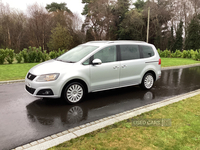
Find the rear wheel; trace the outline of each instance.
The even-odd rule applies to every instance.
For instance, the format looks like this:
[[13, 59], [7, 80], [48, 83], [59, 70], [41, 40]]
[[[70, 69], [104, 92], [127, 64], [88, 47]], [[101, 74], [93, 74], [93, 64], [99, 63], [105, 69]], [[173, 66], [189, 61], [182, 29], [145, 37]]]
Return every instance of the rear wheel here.
[[67, 103], [72, 104], [78, 103], [79, 102], [83, 99], [85, 92], [84, 86], [80, 83], [77, 82], [73, 82], [71, 83], [67, 86], [66, 87], [63, 93], [63, 96]]
[[152, 88], [154, 84], [154, 75], [153, 77], [152, 73], [148, 73], [144, 75], [141, 85], [142, 88], [148, 90]]

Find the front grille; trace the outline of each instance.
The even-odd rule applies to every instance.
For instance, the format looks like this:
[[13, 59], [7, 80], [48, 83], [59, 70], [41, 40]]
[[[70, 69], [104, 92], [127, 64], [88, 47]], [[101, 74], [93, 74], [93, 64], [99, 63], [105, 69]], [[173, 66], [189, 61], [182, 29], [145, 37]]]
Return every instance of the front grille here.
[[33, 80], [35, 80], [33, 79], [37, 76], [30, 73], [28, 73], [27, 78], [32, 81]]
[[35, 91], [35, 89], [31, 88], [26, 85], [26, 89], [29, 93], [33, 94]]

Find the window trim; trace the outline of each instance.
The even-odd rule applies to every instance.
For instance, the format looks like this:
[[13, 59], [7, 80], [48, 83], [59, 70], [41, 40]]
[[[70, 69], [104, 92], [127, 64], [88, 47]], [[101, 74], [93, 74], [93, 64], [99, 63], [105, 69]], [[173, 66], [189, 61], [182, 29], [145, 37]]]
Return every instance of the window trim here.
[[116, 45], [117, 55], [117, 61], [121, 61], [121, 52], [120, 45]]
[[142, 45], [138, 45], [140, 53], [140, 59], [144, 58], [143, 53]]

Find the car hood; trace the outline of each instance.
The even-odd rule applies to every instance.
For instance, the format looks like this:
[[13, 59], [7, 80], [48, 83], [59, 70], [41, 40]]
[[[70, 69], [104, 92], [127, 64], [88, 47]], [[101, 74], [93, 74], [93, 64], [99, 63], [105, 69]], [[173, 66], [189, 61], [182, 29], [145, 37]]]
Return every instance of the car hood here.
[[35, 75], [49, 74], [52, 73], [59, 73], [66, 70], [72, 69], [72, 67], [74, 64], [75, 63], [71, 63], [63, 62], [54, 60], [50, 60], [45, 62], [44, 62], [37, 65], [32, 68], [31, 68], [29, 72], [30, 72]]

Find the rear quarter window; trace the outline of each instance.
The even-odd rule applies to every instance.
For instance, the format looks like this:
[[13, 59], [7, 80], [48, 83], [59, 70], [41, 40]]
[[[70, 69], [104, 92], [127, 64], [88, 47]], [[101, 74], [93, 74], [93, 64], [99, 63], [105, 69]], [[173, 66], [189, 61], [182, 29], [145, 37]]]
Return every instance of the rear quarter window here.
[[142, 50], [143, 58], [147, 58], [151, 57], [155, 55], [153, 48], [150, 46], [141, 46]]

